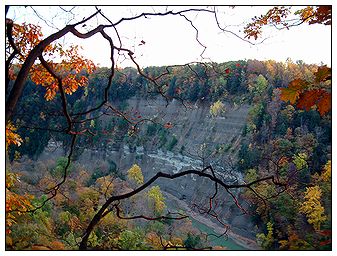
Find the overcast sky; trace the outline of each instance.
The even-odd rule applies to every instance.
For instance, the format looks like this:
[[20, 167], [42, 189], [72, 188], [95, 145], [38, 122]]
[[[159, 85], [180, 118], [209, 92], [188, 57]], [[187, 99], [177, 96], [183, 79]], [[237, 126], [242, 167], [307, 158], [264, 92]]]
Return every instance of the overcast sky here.
[[[250, 59], [286, 61], [290, 57], [293, 61], [302, 60], [307, 63], [322, 63], [331, 65], [331, 26], [302, 24], [289, 30], [277, 30], [272, 27], [267, 27], [263, 33], [263, 38], [267, 38], [263, 43], [255, 45], [250, 44], [229, 33], [224, 33], [218, 28], [213, 14], [204, 12], [192, 12], [185, 14], [187, 18], [192, 21], [194, 26], [198, 28], [198, 38], [202, 46], [196, 41], [196, 31], [184, 17], [178, 16], [154, 17], [141, 18], [133, 21], [122, 22], [117, 28], [122, 40], [123, 47], [128, 48], [135, 52], [136, 59], [142, 67], [181, 64], [194, 61], [210, 61], [222, 62], [231, 60]], [[43, 6], [39, 7], [12, 7], [7, 16], [19, 23], [24, 22], [39, 23], [45, 35], [55, 32], [55, 27], [60, 28], [67, 22], [73, 23], [95, 12], [95, 7], [76, 7], [71, 13], [67, 12], [58, 7]], [[221, 27], [225, 27], [240, 36], [244, 37], [242, 32], [245, 24], [253, 17], [264, 13], [272, 7], [260, 7], [238, 6], [233, 9], [228, 7], [218, 7], [218, 19]], [[99, 34], [89, 39], [81, 40], [71, 36], [62, 39], [62, 42], [68, 45], [72, 43], [82, 45], [84, 49], [81, 53], [101, 66], [110, 66], [109, 45]], [[163, 11], [174, 9], [180, 9], [184, 7], [155, 7], [105, 6], [100, 7], [105, 15], [114, 23], [123, 17], [131, 17], [143, 12]], [[101, 23], [108, 24], [102, 17], [95, 18], [84, 27], [78, 27], [83, 32]], [[116, 45], [119, 45], [114, 28], [110, 28], [105, 31], [114, 39]], [[121, 56], [119, 60], [119, 65], [124, 67], [133, 65]], [[204, 51], [203, 45], [207, 47], [201, 58], [200, 54]], [[291, 7], [295, 10], [304, 7]], [[260, 42], [252, 39], [251, 42], [255, 43]], [[70, 10], [70, 7], [64, 7], [65, 10]], [[141, 44], [142, 39], [146, 44]]]

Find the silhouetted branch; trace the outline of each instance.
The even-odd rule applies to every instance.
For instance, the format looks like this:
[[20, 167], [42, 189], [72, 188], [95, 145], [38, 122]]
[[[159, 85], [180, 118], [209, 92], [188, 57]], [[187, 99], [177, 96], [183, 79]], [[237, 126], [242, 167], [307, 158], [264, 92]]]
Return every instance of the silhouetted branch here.
[[211, 10], [206, 9], [202, 9], [190, 8], [192, 9], [187, 9], [180, 11], [175, 11], [177, 12], [171, 11], [163, 12], [147, 13], [149, 12], [143, 13], [142, 13], [133, 17], [124, 18], [126, 17], [124, 17], [115, 23], [112, 24], [115, 26], [116, 26], [120, 24], [125, 21], [129, 21], [141, 18], [142, 17], [159, 16], [178, 15], [179, 15], [190, 12], [198, 12], [215, 13]]
[[[112, 205], [112, 208], [101, 216], [104, 217], [106, 214], [114, 209], [115, 209], [117, 217], [121, 219], [131, 220], [134, 219], [142, 219], [151, 221], [158, 220], [170, 219], [171, 220], [181, 220], [187, 218], [189, 218], [189, 216], [181, 214], [182, 213], [171, 213], [169, 212], [166, 216], [152, 217], [142, 215], [130, 216], [122, 216], [121, 214], [121, 210], [118, 205], [119, 205], [119, 201], [118, 203]], [[174, 217], [174, 215], [177, 215], [177, 217]]]
[[37, 210], [42, 208], [45, 204], [56, 196], [58, 191], [60, 187], [66, 180], [68, 174], [68, 170], [70, 165], [74, 149], [76, 137], [78, 135], [74, 134], [73, 133], [70, 149], [70, 151], [68, 155], [67, 160], [66, 166], [65, 166], [62, 180], [57, 184], [51, 188], [46, 190], [45, 193], [46, 194], [52, 194], [38, 206], [23, 212], [34, 212]]
[[33, 11], [37, 17], [41, 20], [48, 26], [54, 29], [58, 30], [60, 29], [55, 26], [55, 25], [44, 18], [32, 7], [34, 6], [29, 6]]
[[57, 82], [58, 84], [58, 89], [59, 89], [62, 102], [62, 105], [63, 113], [66, 118], [68, 125], [68, 127], [66, 131], [68, 134], [72, 129], [72, 120], [68, 112], [67, 107], [67, 102], [63, 87], [62, 82], [62, 78], [54, 72], [54, 71], [51, 67], [44, 59], [42, 55], [40, 55], [39, 58], [43, 67], [50, 73]]
[[189, 22], [192, 27], [193, 27], [196, 32], [195, 38], [196, 40], [199, 44], [200, 45], [204, 48], [203, 49], [200, 55], [201, 58], [203, 58], [203, 55], [207, 48], [205, 45], [200, 42], [199, 37], [199, 31], [195, 26], [191, 20], [187, 18], [184, 14], [180, 13], [179, 15], [185, 18], [185, 20]]
[[234, 36], [238, 38], [243, 41], [255, 46], [256, 45], [261, 44], [268, 38], [265, 38], [261, 41], [257, 43], [254, 43], [240, 36], [234, 32], [226, 29], [227, 28], [222, 28], [218, 20], [217, 13], [215, 10], [215, 6], [214, 9], [214, 15], [216, 22], [217, 25], [220, 30], [226, 33], [232, 34]]
[[194, 170], [188, 170], [173, 174], [163, 173], [164, 172], [159, 172], [142, 185], [130, 192], [123, 194], [110, 197], [102, 206], [92, 219], [85, 232], [83, 236], [82, 235], [82, 240], [80, 246], [80, 250], [84, 250], [87, 249], [87, 245], [88, 239], [90, 235], [94, 228], [101, 219], [104, 213], [107, 209], [113, 202], [129, 198], [137, 194], [142, 191], [148, 187], [159, 178], [174, 179], [191, 174], [194, 174], [203, 177], [207, 178], [217, 183], [225, 189], [249, 187], [260, 182], [268, 180], [272, 181], [275, 185], [280, 186], [285, 186], [285, 183], [280, 183], [275, 180], [274, 176], [270, 176], [259, 179], [256, 180], [247, 184], [227, 184], [223, 181], [205, 172], [206, 169], [211, 169], [211, 166], [207, 166], [207, 167], [200, 171]]

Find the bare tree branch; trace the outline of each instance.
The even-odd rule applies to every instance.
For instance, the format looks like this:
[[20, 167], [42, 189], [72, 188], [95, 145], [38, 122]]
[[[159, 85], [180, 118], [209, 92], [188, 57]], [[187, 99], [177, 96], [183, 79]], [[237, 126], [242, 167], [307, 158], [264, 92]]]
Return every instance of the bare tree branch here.
[[178, 15], [190, 12], [199, 12], [214, 13], [214, 11], [207, 9], [200, 9], [190, 8], [192, 9], [187, 9], [180, 11], [175, 11], [177, 12], [171, 11], [163, 12], [147, 13], [142, 13], [133, 17], [124, 18], [126, 17], [124, 17], [115, 23], [112, 24], [115, 26], [116, 26], [120, 24], [125, 21], [129, 21], [141, 18], [142, 17], [159, 16]]
[[63, 88], [62, 82], [62, 78], [54, 72], [54, 71], [51, 67], [44, 59], [42, 55], [40, 55], [39, 58], [40, 61], [43, 66], [57, 81], [58, 85], [58, 89], [59, 89], [62, 102], [62, 107], [64, 115], [66, 118], [68, 125], [68, 127], [66, 131], [68, 134], [72, 129], [72, 120], [68, 112], [67, 107], [67, 102], [65, 94]]
[[94, 228], [101, 219], [104, 213], [107, 209], [113, 202], [131, 197], [136, 194], [142, 191], [149, 186], [159, 178], [174, 179], [191, 174], [194, 174], [203, 177], [207, 178], [217, 183], [223, 187], [227, 190], [233, 188], [238, 188], [249, 187], [257, 183], [268, 180], [272, 181], [275, 185], [280, 186], [285, 186], [285, 183], [280, 183], [275, 180], [274, 176], [270, 176], [259, 179], [256, 180], [247, 184], [226, 184], [221, 180], [205, 172], [206, 169], [211, 169], [211, 166], [207, 166], [207, 167], [200, 171], [194, 170], [189, 170], [181, 172], [175, 174], [171, 174], [159, 172], [151, 178], [145, 183], [136, 189], [130, 192], [123, 194], [115, 196], [110, 197], [102, 206], [92, 219], [85, 232], [83, 236], [82, 235], [82, 240], [80, 244], [80, 250], [84, 250], [87, 249], [87, 245], [88, 239], [90, 235]]
[[[113, 204], [111, 209], [110, 210], [105, 212], [102, 216], [102, 219], [108, 213], [114, 209], [115, 209], [117, 217], [121, 219], [131, 220], [134, 219], [143, 219], [151, 221], [158, 220], [170, 219], [171, 220], [181, 220], [187, 218], [189, 218], [189, 216], [181, 214], [182, 213], [171, 213], [169, 212], [166, 216], [152, 217], [142, 215], [130, 216], [122, 216], [121, 214], [121, 210], [119, 207], [119, 202], [115, 203], [117, 204]], [[177, 217], [174, 217], [174, 215], [177, 215]]]

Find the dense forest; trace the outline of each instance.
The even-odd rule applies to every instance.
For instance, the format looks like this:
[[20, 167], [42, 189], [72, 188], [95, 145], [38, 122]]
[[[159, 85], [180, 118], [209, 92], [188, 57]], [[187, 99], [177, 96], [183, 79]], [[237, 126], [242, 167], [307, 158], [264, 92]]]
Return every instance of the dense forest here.
[[[14, 64], [10, 53], [6, 63], [8, 68], [6, 80], [6, 250], [75, 250], [80, 249], [107, 250], [226, 250], [253, 249], [276, 250], [331, 250], [332, 210], [331, 177], [331, 68], [325, 65], [315, 65], [289, 59], [285, 62], [252, 60], [235, 60], [221, 63], [209, 62], [192, 62], [184, 65], [116, 68], [96, 67], [88, 60], [81, 60], [75, 47], [66, 52], [56, 45], [44, 50], [68, 56], [75, 62], [57, 64], [45, 61], [42, 55], [37, 55], [40, 61], [27, 75], [14, 108], [10, 104], [30, 53], [29, 47], [40, 46], [40, 39], [27, 36], [29, 31], [39, 35], [34, 25], [13, 26], [8, 20], [7, 29], [14, 34], [8, 37], [9, 47], [13, 47], [13, 38], [19, 41], [12, 51], [20, 60]], [[242, 214], [251, 229], [245, 236], [231, 219]], [[205, 230], [198, 221], [204, 217], [221, 230]], [[174, 170], [165, 162], [145, 163], [163, 158], [178, 169]], [[319, 16], [318, 24], [329, 19]], [[253, 30], [248, 30], [248, 35], [254, 37]], [[177, 185], [163, 185], [156, 180], [163, 182]], [[228, 133], [234, 136], [221, 139]], [[225, 243], [231, 240], [235, 245]], [[235, 236], [240, 241], [235, 244]], [[233, 120], [238, 123], [234, 128]]]

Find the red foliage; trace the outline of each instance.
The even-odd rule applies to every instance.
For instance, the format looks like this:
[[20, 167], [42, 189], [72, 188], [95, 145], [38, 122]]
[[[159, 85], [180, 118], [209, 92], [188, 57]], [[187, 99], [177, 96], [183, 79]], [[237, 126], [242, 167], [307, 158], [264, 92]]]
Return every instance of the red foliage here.
[[317, 72], [314, 73], [315, 77], [313, 82], [309, 82], [302, 79], [296, 79], [290, 82], [287, 88], [281, 88], [281, 93], [280, 98], [284, 101], [288, 101], [292, 104], [296, 104], [297, 107], [304, 110], [309, 111], [312, 107], [316, 106], [317, 110], [320, 114], [322, 116], [328, 113], [331, 109], [331, 94], [330, 90], [331, 84], [331, 67], [323, 66], [318, 68]]
[[166, 122], [168, 123], [164, 124], [164, 128], [169, 129], [173, 127], [173, 124], [170, 122]]

